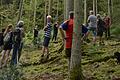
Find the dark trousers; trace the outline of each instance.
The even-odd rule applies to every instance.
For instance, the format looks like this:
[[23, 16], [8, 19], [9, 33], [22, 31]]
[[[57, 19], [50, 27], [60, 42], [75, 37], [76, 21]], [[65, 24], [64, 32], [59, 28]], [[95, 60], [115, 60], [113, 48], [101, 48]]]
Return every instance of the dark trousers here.
[[57, 38], [57, 32], [53, 34], [52, 41], [55, 40], [56, 42]]
[[17, 60], [18, 62], [20, 58], [23, 45], [23, 43], [18, 43], [20, 44], [14, 44], [13, 48], [13, 52], [12, 57], [11, 64], [15, 65], [16, 63], [17, 65]]
[[110, 27], [109, 27], [105, 29], [105, 37], [108, 38], [110, 37]]

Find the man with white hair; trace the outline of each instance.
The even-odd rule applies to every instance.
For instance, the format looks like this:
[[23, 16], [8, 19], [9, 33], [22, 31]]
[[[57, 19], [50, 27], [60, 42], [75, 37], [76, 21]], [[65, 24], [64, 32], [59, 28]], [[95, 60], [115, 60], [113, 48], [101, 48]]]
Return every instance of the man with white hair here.
[[14, 32], [14, 36], [13, 39], [14, 37], [13, 41], [14, 39], [13, 52], [12, 57], [11, 64], [14, 65], [18, 63], [20, 58], [23, 45], [23, 37], [25, 36], [24, 31], [24, 27], [23, 29], [24, 23], [23, 21], [19, 21], [17, 24], [17, 25]]
[[93, 35], [93, 44], [94, 46], [96, 42], [97, 30], [97, 17], [95, 16], [93, 11], [91, 9], [90, 14], [90, 16], [88, 18], [88, 22], [87, 20], [88, 24], [89, 31], [92, 31]]
[[51, 27], [52, 29], [51, 18], [52, 18], [49, 14], [47, 17], [47, 25], [43, 28], [45, 29], [43, 29], [45, 33], [44, 36], [43, 48], [42, 51], [43, 51], [41, 57], [41, 61], [42, 61], [44, 56], [48, 56], [45, 58], [45, 60], [49, 58], [49, 48], [48, 48], [51, 37]]

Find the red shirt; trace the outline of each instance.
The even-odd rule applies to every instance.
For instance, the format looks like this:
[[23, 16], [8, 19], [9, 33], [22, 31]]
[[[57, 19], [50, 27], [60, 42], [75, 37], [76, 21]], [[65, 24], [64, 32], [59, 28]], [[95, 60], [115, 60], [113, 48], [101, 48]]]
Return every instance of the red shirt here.
[[66, 48], [71, 48], [72, 46], [72, 42], [73, 30], [73, 23], [74, 23], [73, 19], [70, 19], [68, 23], [68, 29], [66, 31]]
[[111, 21], [110, 17], [106, 17], [104, 18], [105, 26], [106, 28], [110, 27]]

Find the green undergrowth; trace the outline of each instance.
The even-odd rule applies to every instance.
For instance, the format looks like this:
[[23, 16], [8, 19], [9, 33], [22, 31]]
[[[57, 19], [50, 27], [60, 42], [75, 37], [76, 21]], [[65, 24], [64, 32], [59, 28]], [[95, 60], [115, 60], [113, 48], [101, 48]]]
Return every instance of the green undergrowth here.
[[[67, 59], [65, 57], [65, 51], [59, 52], [60, 47], [62, 46], [60, 40], [58, 40], [58, 43], [55, 43], [51, 42], [50, 45], [50, 57], [47, 62], [43, 63], [40, 62], [40, 56], [42, 52], [41, 49], [37, 49], [31, 50], [28, 48], [30, 50], [24, 49], [21, 59], [21, 61], [23, 69], [24, 76], [26, 80], [67, 80], [68, 72], [68, 68]], [[92, 46], [91, 43], [89, 43], [85, 45], [83, 45], [82, 62], [82, 67], [83, 73], [86, 78], [86, 80], [112, 80], [114, 78], [118, 79], [116, 78], [120, 77], [120, 69], [119, 71], [120, 66], [118, 63], [117, 65], [116, 59], [114, 57], [114, 53], [118, 51], [119, 53], [120, 49], [120, 42], [118, 40], [112, 39], [111, 40], [105, 41], [105, 45], [101, 45], [101, 46], [97, 44], [96, 46]]]

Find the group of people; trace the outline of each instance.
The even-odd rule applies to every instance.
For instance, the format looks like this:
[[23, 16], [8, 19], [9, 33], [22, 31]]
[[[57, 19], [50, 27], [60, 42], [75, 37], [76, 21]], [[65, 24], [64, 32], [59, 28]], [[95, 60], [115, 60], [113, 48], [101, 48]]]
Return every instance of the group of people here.
[[10, 52], [12, 52], [12, 57], [10, 61], [11, 66], [12, 65], [16, 65], [19, 61], [21, 54], [23, 43], [23, 38], [25, 35], [24, 34], [24, 30], [23, 25], [24, 27], [24, 22], [23, 21], [19, 21], [16, 26], [14, 30], [12, 23], [11, 25], [10, 23], [5, 29], [2, 29], [2, 32], [0, 34], [0, 48], [2, 52], [1, 53], [2, 55], [0, 59], [0, 68], [2, 68], [6, 66], [7, 66], [8, 60], [10, 59], [9, 55], [10, 57]]
[[[0, 34], [0, 48], [2, 51], [2, 55], [0, 61], [0, 68], [4, 67], [7, 64], [11, 50], [12, 52], [11, 64], [14, 65], [18, 63], [20, 58], [23, 45], [23, 38], [25, 37], [24, 28], [24, 23], [23, 21], [19, 21], [16, 26], [14, 30], [12, 24], [8, 25], [6, 29], [2, 29], [2, 32]], [[51, 37], [52, 37], [52, 41], [55, 40], [56, 42], [57, 38], [58, 30], [59, 29], [62, 36], [63, 42], [65, 45], [66, 50], [65, 51], [67, 57], [68, 57], [70, 63], [71, 52], [72, 44], [73, 31], [74, 27], [73, 25], [74, 23], [74, 13], [72, 10], [69, 14], [69, 19], [64, 21], [60, 26], [58, 21], [54, 24], [53, 31], [53, 37], [51, 36], [52, 28], [52, 18], [49, 14], [47, 17], [47, 24], [44, 28], [44, 38], [42, 51], [41, 60], [43, 60], [43, 57], [46, 57], [47, 60], [49, 57], [49, 45]], [[107, 16], [107, 15], [102, 19], [101, 15], [99, 14], [96, 16], [95, 16], [93, 11], [90, 11], [90, 14], [87, 21], [87, 24], [81, 24], [82, 29], [81, 27], [82, 35], [81, 41], [85, 41], [84, 40], [89, 37], [88, 36], [90, 32], [90, 30], [93, 34], [93, 45], [97, 44], [96, 43], [96, 37], [99, 36], [100, 44], [103, 42], [102, 36], [104, 31], [106, 35], [106, 38], [110, 37], [110, 28], [111, 22], [110, 17]], [[34, 30], [34, 40], [37, 41], [36, 40], [38, 36], [39, 31], [38, 31], [36, 27]], [[36, 45], [37, 43], [35, 41], [35, 43]]]
[[95, 16], [93, 11], [90, 11], [90, 16], [88, 18], [88, 22], [87, 20], [88, 24], [88, 30], [91, 31], [92, 31], [93, 35], [93, 42], [94, 46], [96, 43], [96, 39], [98, 35], [99, 37], [100, 43], [99, 41], [100, 44], [104, 43], [103, 40], [103, 38], [102, 38], [104, 31], [105, 33], [105, 35], [106, 39], [110, 38], [110, 31], [111, 19], [110, 18], [106, 13], [104, 18], [101, 18], [103, 17], [99, 14], [98, 14]]
[[[81, 24], [82, 30], [82, 36], [81, 41], [83, 41], [88, 38], [89, 33], [92, 32], [93, 34], [93, 45], [97, 44], [96, 43], [97, 36], [99, 36], [99, 41], [100, 39], [99, 43], [101, 44], [103, 41], [103, 37], [102, 39], [103, 33], [104, 31], [105, 33], [105, 37], [108, 39], [110, 36], [110, 28], [111, 22], [110, 17], [107, 16], [107, 13], [103, 19], [100, 14], [98, 14], [95, 16], [93, 11], [90, 11], [90, 14], [87, 21], [87, 24]], [[74, 21], [74, 13], [72, 10], [69, 14], [69, 19], [64, 21], [61, 25], [58, 25], [56, 24], [59, 29], [62, 36], [63, 42], [65, 45], [65, 52], [68, 59], [69, 64], [68, 62], [69, 66], [70, 64], [71, 55], [72, 41], [73, 33], [74, 25], [73, 27]], [[51, 15], [47, 16], [47, 24], [44, 28], [45, 33], [44, 38], [42, 54], [41, 58], [42, 57], [43, 57], [47, 55], [46, 59], [47, 58], [49, 58], [49, 48], [48, 48], [51, 36], [52, 25], [51, 21], [52, 17], [50, 16]]]

